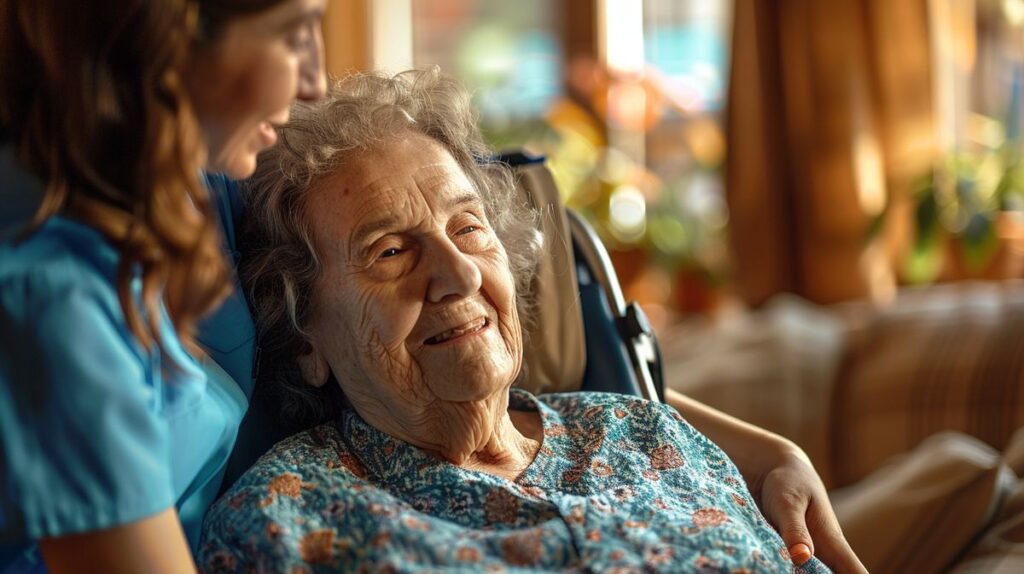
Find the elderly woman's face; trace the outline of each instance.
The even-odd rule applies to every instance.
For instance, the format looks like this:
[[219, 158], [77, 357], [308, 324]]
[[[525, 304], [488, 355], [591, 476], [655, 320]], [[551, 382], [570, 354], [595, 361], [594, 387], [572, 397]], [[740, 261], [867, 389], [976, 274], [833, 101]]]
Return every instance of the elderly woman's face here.
[[504, 248], [490, 227], [478, 193], [451, 155], [438, 142], [416, 133], [348, 159], [340, 169], [312, 192], [308, 211], [323, 272], [313, 292], [312, 322], [308, 325], [313, 352], [301, 360], [308, 381], [322, 384], [328, 365], [357, 409], [364, 398], [386, 405], [396, 400], [441, 400], [461, 402], [482, 399], [510, 385], [521, 367], [522, 343], [513, 282]]

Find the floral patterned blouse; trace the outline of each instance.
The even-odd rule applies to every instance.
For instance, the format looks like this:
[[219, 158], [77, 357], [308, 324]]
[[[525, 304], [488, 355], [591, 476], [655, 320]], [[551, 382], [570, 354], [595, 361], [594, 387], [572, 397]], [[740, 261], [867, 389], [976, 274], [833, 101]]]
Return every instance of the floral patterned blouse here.
[[572, 571], [613, 572], [829, 572], [816, 558], [796, 569], [781, 538], [762, 517], [735, 466], [719, 448], [692, 427], [671, 407], [622, 395], [599, 393], [550, 394], [537, 397], [513, 388], [509, 407], [540, 412], [545, 432], [537, 458], [513, 481], [454, 465], [377, 430], [350, 410], [338, 420], [280, 442], [237, 482], [212, 508], [205, 521], [198, 564], [206, 572], [430, 572], [439, 570], [473, 572]]

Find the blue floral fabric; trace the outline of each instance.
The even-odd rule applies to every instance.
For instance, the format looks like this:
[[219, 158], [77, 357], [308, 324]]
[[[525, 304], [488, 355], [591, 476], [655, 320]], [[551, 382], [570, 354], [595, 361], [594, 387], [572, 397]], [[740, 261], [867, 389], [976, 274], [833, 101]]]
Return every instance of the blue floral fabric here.
[[205, 521], [198, 565], [206, 572], [425, 572], [437, 570], [475, 572], [570, 571], [619, 572], [829, 572], [816, 558], [799, 568], [793, 567], [782, 540], [761, 515], [735, 466], [716, 445], [693, 428], [671, 407], [621, 395], [598, 393], [551, 394], [538, 397], [513, 389], [510, 401], [512, 409], [540, 411], [544, 430], [543, 444], [533, 463], [514, 481], [458, 467], [375, 429], [350, 410], [338, 420], [278, 443], [217, 502]]

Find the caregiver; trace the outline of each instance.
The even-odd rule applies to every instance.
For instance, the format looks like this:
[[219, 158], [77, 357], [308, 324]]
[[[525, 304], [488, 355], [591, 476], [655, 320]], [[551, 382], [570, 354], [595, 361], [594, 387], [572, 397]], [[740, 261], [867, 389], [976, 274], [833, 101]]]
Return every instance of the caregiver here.
[[229, 293], [231, 280], [209, 194], [201, 182], [202, 168], [242, 179], [254, 171], [257, 153], [276, 143], [276, 127], [287, 121], [292, 100], [317, 100], [325, 92], [320, 24], [327, 0], [34, 0], [29, 2], [0, 1], [0, 351], [0, 572], [41, 571], [62, 572], [194, 572], [189, 544], [219, 484], [245, 406], [236, 386], [204, 376], [192, 338], [196, 322]]

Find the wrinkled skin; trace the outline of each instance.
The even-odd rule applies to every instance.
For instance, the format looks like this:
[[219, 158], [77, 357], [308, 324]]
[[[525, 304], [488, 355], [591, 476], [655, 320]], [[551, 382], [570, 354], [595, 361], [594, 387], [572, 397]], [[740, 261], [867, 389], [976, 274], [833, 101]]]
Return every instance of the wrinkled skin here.
[[522, 365], [523, 344], [512, 278], [504, 248], [490, 227], [477, 191], [445, 148], [428, 137], [410, 132], [351, 158], [315, 188], [307, 210], [324, 272], [314, 288], [312, 320], [307, 326], [312, 350], [299, 359], [307, 382], [323, 385], [332, 371], [350, 402], [364, 420], [394, 437], [432, 451], [457, 464], [514, 476], [528, 465], [540, 444], [520, 432], [539, 438], [540, 422], [537, 413], [508, 413], [508, 391]]

